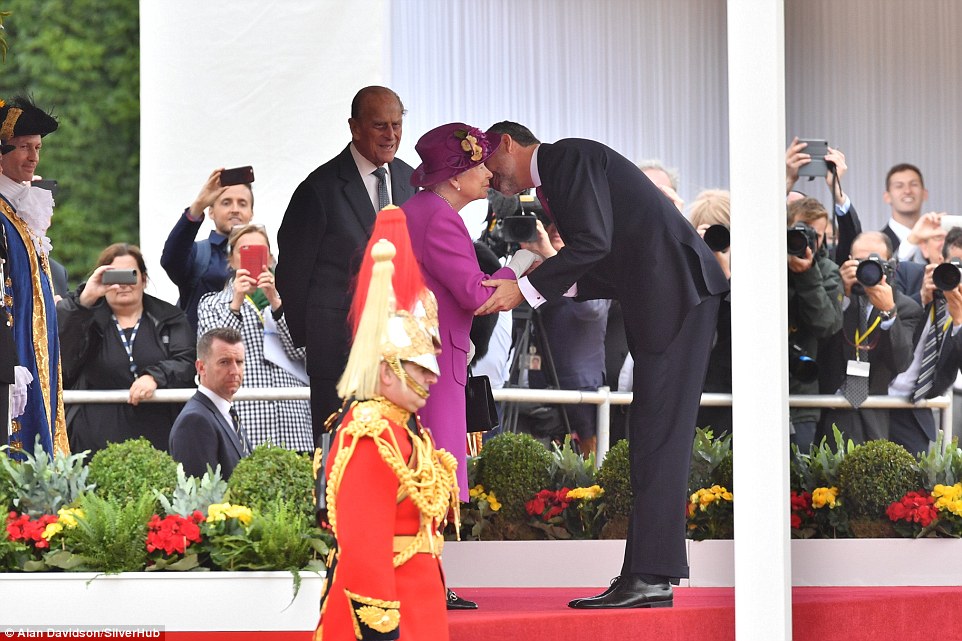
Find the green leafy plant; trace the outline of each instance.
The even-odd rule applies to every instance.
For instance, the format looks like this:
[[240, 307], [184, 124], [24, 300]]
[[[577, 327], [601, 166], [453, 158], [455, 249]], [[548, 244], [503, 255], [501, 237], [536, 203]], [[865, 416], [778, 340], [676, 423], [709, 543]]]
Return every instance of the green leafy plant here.
[[603, 499], [605, 512], [608, 518], [619, 517], [628, 517], [631, 511], [633, 500], [630, 478], [630, 466], [629, 445], [627, 440], [621, 440], [609, 450], [598, 472], [597, 479], [600, 486], [604, 491]]
[[308, 458], [286, 449], [264, 444], [255, 448], [251, 454], [240, 461], [235, 468], [228, 482], [229, 498], [232, 503], [245, 505], [256, 510], [264, 510], [277, 499], [292, 504], [303, 515], [310, 518], [314, 509], [313, 493], [314, 481], [312, 464]]
[[524, 504], [551, 483], [552, 456], [543, 445], [529, 435], [506, 432], [493, 438], [485, 444], [480, 456], [478, 475], [478, 480], [487, 492], [493, 492], [502, 506], [500, 513], [503, 519], [514, 522], [524, 522], [528, 520]]
[[136, 502], [145, 494], [152, 495], [154, 490], [164, 495], [172, 491], [177, 481], [177, 464], [169, 454], [156, 449], [144, 437], [111, 444], [95, 454], [89, 464], [90, 478], [96, 485], [96, 491], [101, 497], [123, 503]]
[[43, 449], [38, 436], [34, 446], [33, 455], [23, 451], [24, 460], [20, 462], [13, 461], [6, 456], [7, 447], [0, 448], [0, 462], [9, 492], [13, 494], [11, 505], [19, 512], [33, 516], [48, 514], [56, 514], [59, 509], [74, 502], [83, 494], [92, 490], [94, 486], [87, 483], [89, 469], [83, 465], [86, 453], [67, 455], [58, 453], [51, 459]]
[[218, 567], [228, 570], [289, 570], [294, 578], [294, 591], [295, 597], [300, 586], [300, 570], [319, 571], [324, 569], [321, 559], [329, 553], [331, 543], [318, 528], [314, 527], [298, 505], [279, 499], [275, 499], [267, 503], [262, 510], [252, 511], [248, 517], [239, 512], [236, 517], [229, 516], [215, 520], [208, 519], [206, 530], [208, 538], [207, 548], [212, 562]]
[[91, 492], [80, 498], [79, 507], [81, 514], [76, 517], [77, 527], [63, 530], [63, 549], [80, 558], [80, 562], [64, 554], [61, 559], [52, 553], [47, 555], [48, 564], [64, 567], [63, 563], [73, 563], [67, 569], [100, 571], [111, 574], [127, 571], [143, 571], [147, 560], [147, 550], [145, 544], [148, 522], [155, 506], [152, 494], [146, 493], [132, 501], [122, 503], [117, 499], [101, 497]]
[[918, 458], [923, 487], [930, 491], [938, 484], [950, 486], [962, 480], [962, 450], [959, 446], [957, 437], [953, 438], [952, 443], [942, 452], [944, 434], [940, 431], [935, 442], [931, 444], [927, 453]]
[[732, 461], [731, 434], [727, 434], [715, 440], [711, 428], [697, 428], [693, 443], [691, 464], [689, 478], [689, 492], [694, 493], [700, 489], [718, 485], [732, 491]]
[[806, 491], [810, 493], [818, 487], [829, 487], [838, 486], [838, 479], [839, 467], [844, 458], [856, 448], [855, 443], [850, 439], [846, 442], [837, 426], [833, 425], [833, 435], [834, 447], [832, 447], [824, 436], [819, 444], [813, 446], [808, 453], [801, 452], [795, 444], [791, 445], [790, 476], [791, 488], [799, 492]]
[[858, 445], [847, 454], [839, 465], [838, 472], [840, 496], [853, 517], [866, 517], [870, 519], [882, 519], [889, 505], [900, 500], [908, 492], [919, 488], [919, 468], [914, 458], [900, 445], [887, 441], [877, 440]]
[[155, 490], [155, 495], [165, 514], [175, 514], [185, 517], [189, 516], [195, 511], [206, 513], [209, 505], [223, 502], [228, 486], [221, 476], [220, 465], [212, 470], [208, 464], [207, 471], [201, 479], [186, 475], [182, 464], [177, 464], [177, 483], [170, 498], [163, 493]]
[[571, 438], [568, 434], [560, 447], [557, 443], [552, 442], [551, 451], [552, 461], [550, 471], [555, 489], [564, 488], [588, 487], [594, 484], [595, 472], [595, 455], [593, 451], [587, 458], [583, 457], [571, 447]]

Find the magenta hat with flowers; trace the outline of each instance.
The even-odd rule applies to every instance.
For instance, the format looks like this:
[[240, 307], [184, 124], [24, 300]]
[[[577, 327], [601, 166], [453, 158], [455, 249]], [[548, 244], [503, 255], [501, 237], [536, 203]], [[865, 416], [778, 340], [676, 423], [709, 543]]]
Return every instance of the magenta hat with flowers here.
[[424, 134], [416, 143], [415, 148], [422, 161], [413, 174], [410, 181], [412, 186], [423, 187], [439, 183], [473, 168], [487, 160], [500, 144], [500, 136], [489, 136], [477, 128], [457, 122], [439, 126]]

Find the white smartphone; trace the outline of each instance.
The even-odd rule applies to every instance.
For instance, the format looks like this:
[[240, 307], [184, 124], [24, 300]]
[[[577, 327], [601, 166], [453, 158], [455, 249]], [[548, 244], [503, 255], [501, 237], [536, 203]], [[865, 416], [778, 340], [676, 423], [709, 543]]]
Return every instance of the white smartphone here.
[[952, 215], [946, 214], [941, 217], [941, 227], [946, 230], [950, 230], [956, 227], [962, 227], [962, 215]]

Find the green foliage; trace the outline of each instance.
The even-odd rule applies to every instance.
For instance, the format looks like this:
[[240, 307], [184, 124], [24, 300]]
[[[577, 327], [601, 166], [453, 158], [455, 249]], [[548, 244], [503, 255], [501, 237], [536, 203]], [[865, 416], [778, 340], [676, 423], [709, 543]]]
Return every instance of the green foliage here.
[[153, 512], [154, 498], [148, 492], [124, 503], [112, 498], [102, 498], [92, 493], [83, 496], [78, 504], [84, 515], [77, 517], [77, 527], [64, 531], [65, 545], [76, 557], [81, 557], [83, 562], [72, 569], [113, 573], [143, 570], [147, 562], [146, 538], [148, 521]]
[[276, 498], [296, 506], [299, 512], [309, 518], [314, 508], [313, 495], [314, 479], [311, 461], [306, 457], [286, 449], [263, 444], [254, 449], [252, 453], [237, 464], [228, 482], [229, 498], [232, 503], [245, 505], [257, 511], [264, 511]]
[[627, 517], [632, 509], [633, 495], [630, 479], [630, 464], [629, 445], [627, 440], [621, 440], [609, 450], [598, 472], [597, 481], [604, 491], [603, 499], [605, 507], [605, 512], [608, 518], [618, 516]]
[[839, 487], [842, 499], [853, 517], [861, 516], [879, 520], [884, 517], [886, 508], [893, 502], [900, 500], [908, 492], [919, 488], [919, 472], [915, 459], [900, 445], [887, 441], [877, 440], [858, 445], [845, 456], [838, 468]]
[[73, 0], [69, 2], [46, 2], [35, 0], [4, 0], [3, 8], [13, 14], [3, 22], [11, 50], [3, 69], [3, 98], [8, 99], [18, 93], [30, 93], [41, 107], [55, 114], [61, 127], [44, 139], [38, 174], [59, 181], [54, 221], [49, 233], [54, 247], [53, 257], [65, 264], [74, 283], [88, 273], [101, 249], [114, 242], [137, 242], [138, 235], [139, 189], [139, 4], [130, 0]]
[[501, 513], [504, 519], [511, 521], [527, 520], [525, 505], [536, 493], [545, 488], [551, 483], [552, 456], [543, 445], [527, 434], [518, 434], [507, 432], [494, 437], [484, 445], [480, 457], [478, 475], [478, 479], [487, 492], [493, 492], [502, 505]]
[[588, 458], [584, 458], [571, 447], [571, 438], [568, 434], [560, 447], [553, 441], [551, 451], [552, 461], [550, 470], [553, 481], [554, 489], [560, 489], [564, 487], [571, 489], [589, 487], [595, 483], [595, 454], [591, 453]]
[[177, 479], [177, 464], [170, 455], [154, 448], [144, 437], [111, 444], [95, 454], [89, 464], [90, 478], [97, 486], [96, 492], [104, 498], [111, 499], [124, 503], [136, 501], [145, 494], [151, 495], [154, 490], [164, 494], [171, 492], [175, 486]]
[[72, 503], [84, 493], [94, 488], [87, 483], [88, 469], [83, 464], [86, 453], [75, 454], [66, 456], [57, 452], [52, 461], [43, 449], [38, 435], [35, 443], [33, 455], [23, 451], [24, 458], [22, 462], [13, 461], [5, 455], [6, 445], [0, 451], [0, 465], [3, 469], [2, 477], [6, 477], [7, 491], [12, 496], [11, 507], [20, 512], [35, 517], [45, 514], [56, 514], [59, 509]]
[[186, 475], [182, 464], [177, 464], [177, 483], [171, 498], [162, 493], [155, 490], [155, 496], [166, 515], [176, 514], [187, 518], [196, 510], [206, 514], [210, 504], [222, 503], [227, 489], [227, 483], [221, 476], [219, 464], [213, 471], [208, 464], [207, 471], [199, 481], [196, 477]]
[[959, 447], [958, 438], [954, 438], [943, 455], [942, 449], [944, 434], [940, 431], [936, 441], [930, 445], [929, 451], [919, 457], [919, 465], [921, 473], [923, 487], [931, 492], [937, 484], [951, 486], [962, 480], [962, 451]]
[[691, 465], [689, 477], [689, 492], [692, 493], [700, 489], [718, 485], [724, 487], [729, 491], [733, 491], [731, 434], [727, 434], [716, 440], [710, 428], [697, 428], [693, 443]]
[[795, 444], [791, 444], [790, 479], [791, 489], [801, 492], [806, 491], [810, 493], [817, 487], [838, 487], [839, 466], [846, 456], [854, 450], [856, 446], [850, 438], [846, 443], [838, 427], [833, 424], [834, 447], [829, 446], [827, 439], [823, 437], [822, 441], [810, 449], [809, 453], [802, 453]]

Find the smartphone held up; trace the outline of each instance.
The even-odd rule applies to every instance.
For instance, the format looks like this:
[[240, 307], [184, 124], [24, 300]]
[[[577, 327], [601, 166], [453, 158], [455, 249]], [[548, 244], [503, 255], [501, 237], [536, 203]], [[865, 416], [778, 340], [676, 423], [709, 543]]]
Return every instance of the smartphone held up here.
[[247, 270], [250, 276], [255, 279], [264, 271], [268, 261], [268, 248], [264, 245], [243, 245], [238, 248], [240, 261], [240, 268]]
[[241, 167], [222, 170], [220, 176], [220, 184], [225, 187], [228, 186], [242, 184], [249, 184], [254, 182], [254, 175], [252, 166]]

